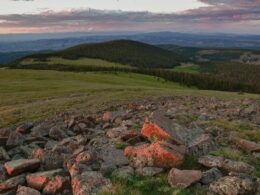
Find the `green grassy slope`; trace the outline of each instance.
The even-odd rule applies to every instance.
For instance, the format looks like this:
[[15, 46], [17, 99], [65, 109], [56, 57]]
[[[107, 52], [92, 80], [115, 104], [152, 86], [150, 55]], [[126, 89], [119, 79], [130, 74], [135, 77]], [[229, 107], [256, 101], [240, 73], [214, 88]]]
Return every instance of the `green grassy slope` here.
[[84, 67], [88, 66], [103, 67], [115, 67], [128, 68], [132, 68], [132, 67], [128, 65], [124, 65], [119, 63], [109, 62], [104, 60], [87, 58], [81, 58], [73, 60], [69, 59], [66, 59], [58, 57], [51, 57], [44, 60], [38, 59], [40, 60], [38, 60], [34, 58], [27, 58], [23, 60], [20, 62], [20, 66], [27, 66], [34, 65], [36, 66], [41, 64], [52, 65], [63, 65], [67, 66]]
[[100, 59], [112, 62], [118, 62], [116, 63], [126, 64], [139, 67], [173, 67], [177, 65], [181, 62], [186, 60], [180, 55], [173, 52], [162, 49], [154, 46], [139, 42], [126, 40], [118, 40], [109, 42], [90, 44], [84, 44], [60, 51], [52, 53], [46, 54], [33, 55], [29, 58], [45, 59], [49, 57], [59, 57], [69, 59], [92, 58], [96, 59]]
[[186, 63], [188, 64], [183, 64], [179, 66], [177, 66], [170, 70], [177, 72], [183, 72], [188, 73], [197, 74], [201, 72], [201, 67], [199, 65], [191, 63]]
[[113, 100], [127, 100], [136, 99], [144, 97], [166, 96], [175, 95], [214, 96], [228, 98], [250, 97], [259, 98], [259, 95], [239, 95], [235, 93], [212, 91], [204, 91], [187, 88], [172, 82], [165, 82], [154, 77], [136, 74], [131, 74], [121, 73], [117, 74], [95, 73], [77, 73], [50, 71], [24, 70], [0, 70], [0, 127], [12, 125], [24, 121], [31, 121], [44, 118], [65, 110], [75, 110], [94, 111], [102, 109], [102, 105]]
[[144, 96], [165, 95], [169, 94], [172, 89], [184, 89], [179, 84], [159, 81], [153, 77], [135, 74], [123, 74], [87, 73], [77, 73], [50, 71], [18, 70], [0, 70], [0, 127], [17, 123], [26, 120], [32, 120], [46, 117], [68, 109], [76, 109], [90, 110], [98, 107], [104, 102], [108, 102], [112, 100], [116, 100], [143, 97]]

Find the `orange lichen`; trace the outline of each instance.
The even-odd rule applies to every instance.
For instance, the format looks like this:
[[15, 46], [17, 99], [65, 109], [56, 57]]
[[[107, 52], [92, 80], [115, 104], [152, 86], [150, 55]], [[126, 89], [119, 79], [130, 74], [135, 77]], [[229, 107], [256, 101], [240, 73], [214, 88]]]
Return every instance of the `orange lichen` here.
[[157, 125], [153, 123], [149, 122], [145, 122], [141, 131], [142, 134], [150, 139], [154, 141], [158, 141], [172, 139], [172, 137]]
[[47, 184], [49, 180], [48, 176], [40, 175], [42, 176], [34, 175], [28, 175], [26, 178], [27, 181], [30, 187], [31, 187], [38, 190], [42, 190], [46, 184]]
[[155, 142], [151, 144], [145, 144], [140, 146], [134, 147], [129, 146], [125, 149], [124, 154], [132, 161], [133, 165], [137, 167], [140, 166], [153, 166], [165, 168], [177, 167], [178, 166], [183, 162], [184, 158], [183, 154], [182, 154], [177, 150], [179, 150], [178, 146], [174, 146], [172, 145], [170, 149], [166, 147], [160, 142]]

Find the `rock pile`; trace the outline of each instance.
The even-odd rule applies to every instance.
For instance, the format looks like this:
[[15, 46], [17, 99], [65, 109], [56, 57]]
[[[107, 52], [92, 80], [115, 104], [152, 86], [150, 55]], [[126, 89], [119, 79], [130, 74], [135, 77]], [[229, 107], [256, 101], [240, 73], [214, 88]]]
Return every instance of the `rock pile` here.
[[[259, 179], [250, 175], [257, 169], [249, 163], [210, 155], [210, 151], [217, 150], [228, 142], [232, 147], [240, 149], [255, 158], [259, 158], [259, 143], [235, 136], [230, 136], [232, 132], [226, 132], [210, 121], [221, 119], [250, 123], [259, 128], [260, 105], [252, 100], [227, 101], [208, 98], [174, 97], [154, 100], [146, 100], [129, 104], [123, 104], [113, 105], [112, 111], [97, 113], [95, 117], [81, 113], [63, 113], [47, 120], [34, 123], [28, 123], [0, 130], [0, 194], [29, 194], [33, 195], [44, 194], [69, 194], [80, 195], [97, 194], [109, 188], [114, 184], [105, 176], [123, 177], [140, 176], [152, 177], [162, 173], [168, 175], [169, 186], [187, 188], [194, 184], [206, 189], [208, 194], [232, 195], [239, 194], [259, 194]], [[201, 166], [195, 170], [187, 170], [182, 167], [188, 156], [194, 157]]]

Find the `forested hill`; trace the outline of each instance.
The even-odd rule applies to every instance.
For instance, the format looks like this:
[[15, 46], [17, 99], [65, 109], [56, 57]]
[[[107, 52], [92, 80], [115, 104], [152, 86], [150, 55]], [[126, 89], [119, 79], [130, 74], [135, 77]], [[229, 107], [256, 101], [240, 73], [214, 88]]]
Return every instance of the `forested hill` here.
[[47, 54], [33, 55], [28, 57], [37, 58], [60, 57], [68, 59], [91, 58], [96, 58], [118, 63], [141, 67], [147, 67], [156, 68], [154, 67], [169, 68], [181, 64], [179, 63], [187, 60], [179, 54], [174, 52], [165, 50], [161, 48], [147, 44], [139, 42], [127, 40], [116, 40], [102, 43], [90, 44], [84, 44], [73, 47], [60, 51]]

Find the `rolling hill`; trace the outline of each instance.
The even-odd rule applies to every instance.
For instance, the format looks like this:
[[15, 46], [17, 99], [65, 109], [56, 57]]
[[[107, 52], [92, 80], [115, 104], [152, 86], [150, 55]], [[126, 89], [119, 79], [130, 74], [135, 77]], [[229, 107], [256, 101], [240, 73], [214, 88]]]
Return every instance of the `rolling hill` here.
[[[186, 60], [185, 58], [178, 54], [170, 51], [165, 50], [161, 48], [147, 44], [139, 42], [126, 40], [118, 40], [116, 41], [111, 41], [102, 43], [90, 44], [84, 44], [73, 47], [63, 50], [46, 54], [41, 54], [33, 55], [23, 58], [20, 62], [28, 58], [35, 59], [38, 61], [43, 61], [51, 57], [55, 57], [73, 60], [84, 58], [101, 59], [107, 61], [112, 62], [129, 65], [137, 67], [162, 68], [170, 68], [175, 66]], [[19, 64], [19, 61], [14, 62]]]
[[[246, 50], [230, 49], [216, 49], [214, 50], [206, 48], [187, 48], [176, 46], [169, 46], [163, 49], [158, 47], [139, 42], [126, 40], [120, 40], [93, 44], [85, 44], [69, 48], [61, 51], [35, 54], [25, 57], [10, 64], [10, 68], [46, 70], [71, 71], [76, 72], [126, 72], [137, 73], [155, 76], [162, 78], [168, 81], [178, 82], [188, 86], [195, 86], [201, 89], [219, 90], [228, 91], [238, 91], [256, 93], [260, 93], [259, 76], [259, 70], [260, 66], [256, 65], [250, 65], [240, 62], [238, 56]], [[216, 58], [208, 61], [196, 59], [208, 56]], [[237, 56], [236, 60], [232, 59], [231, 56]], [[259, 51], [249, 50], [253, 52]], [[195, 60], [192, 56], [196, 56]], [[174, 51], [165, 50], [170, 49]], [[224, 55], [225, 59], [222, 58]]]

